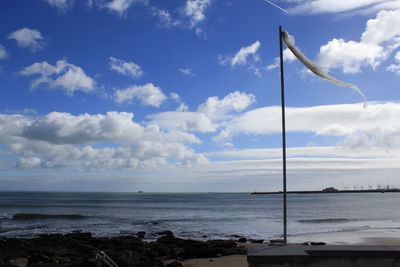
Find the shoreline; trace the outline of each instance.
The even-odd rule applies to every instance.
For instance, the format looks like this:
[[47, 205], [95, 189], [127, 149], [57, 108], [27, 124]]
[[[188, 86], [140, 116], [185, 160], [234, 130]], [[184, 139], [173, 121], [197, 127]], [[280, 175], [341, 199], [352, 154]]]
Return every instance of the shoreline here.
[[235, 240], [209, 240], [205, 241], [186, 239], [175, 237], [171, 231], [158, 232], [159, 236], [156, 241], [146, 241], [142, 240], [145, 234], [144, 232], [138, 232], [136, 236], [100, 237], [93, 237], [91, 233], [77, 232], [66, 234], [57, 234], [41, 235], [35, 238], [0, 238], [0, 266], [35, 266], [41, 264], [48, 266], [98, 266], [99, 263], [105, 263], [105, 260], [115, 262], [118, 266], [167, 267], [180, 267], [185, 259], [218, 257], [232, 255], [246, 255], [247, 249]]

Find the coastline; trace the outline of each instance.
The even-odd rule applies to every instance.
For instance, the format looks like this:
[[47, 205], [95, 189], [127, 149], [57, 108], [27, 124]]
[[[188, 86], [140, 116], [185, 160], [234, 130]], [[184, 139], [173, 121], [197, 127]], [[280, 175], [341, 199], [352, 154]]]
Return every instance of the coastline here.
[[[175, 237], [171, 231], [159, 232], [159, 238], [154, 241], [143, 241], [144, 233], [139, 233], [135, 236], [99, 237], [94, 237], [89, 233], [76, 232], [67, 234], [60, 234], [42, 235], [38, 237], [29, 239], [23, 238], [0, 238], [0, 264], [6, 265], [14, 262], [19, 262], [20, 266], [34, 265], [39, 263], [50, 264], [58, 264], [58, 266], [71, 265], [97, 266], [96, 251], [102, 251], [120, 266], [131, 266], [208, 267], [218, 266], [223, 267], [247, 267], [246, 249], [250, 247], [267, 247], [269, 243], [249, 243], [249, 240], [240, 240], [236, 239], [200, 241]], [[310, 242], [321, 242], [331, 245], [366, 245], [389, 246], [400, 246], [400, 233], [400, 229], [368, 229], [352, 231], [294, 235], [290, 235], [288, 239], [290, 246]]]

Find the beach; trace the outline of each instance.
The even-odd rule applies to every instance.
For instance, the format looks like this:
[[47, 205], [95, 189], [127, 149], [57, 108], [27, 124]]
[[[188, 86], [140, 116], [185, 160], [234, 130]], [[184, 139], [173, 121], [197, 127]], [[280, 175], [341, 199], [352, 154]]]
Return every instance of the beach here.
[[[341, 232], [318, 234], [313, 234], [292, 236], [288, 238], [289, 243], [288, 245], [293, 246], [308, 242], [323, 242], [329, 245], [351, 245], [370, 246], [374, 245], [379, 246], [400, 246], [400, 229], [384, 229], [378, 230], [364, 230], [348, 232]], [[248, 267], [246, 255], [230, 255], [232, 256], [227, 256], [212, 258], [192, 259], [186, 260], [182, 263], [186, 267], [211, 267], [215, 266], [224, 267]], [[248, 248], [256, 246], [259, 247], [268, 246], [268, 244], [241, 244]]]

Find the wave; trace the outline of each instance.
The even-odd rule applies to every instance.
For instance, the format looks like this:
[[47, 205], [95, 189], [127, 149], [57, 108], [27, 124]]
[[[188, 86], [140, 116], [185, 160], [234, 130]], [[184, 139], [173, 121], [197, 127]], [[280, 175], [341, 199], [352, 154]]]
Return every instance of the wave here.
[[83, 219], [88, 217], [80, 214], [49, 214], [29, 213], [18, 213], [13, 215], [13, 220], [21, 221], [24, 220], [28, 220], [47, 219]]
[[305, 223], [328, 223], [343, 222], [352, 221], [356, 221], [356, 219], [348, 218], [319, 218], [317, 219], [306, 219], [298, 220], [298, 222]]

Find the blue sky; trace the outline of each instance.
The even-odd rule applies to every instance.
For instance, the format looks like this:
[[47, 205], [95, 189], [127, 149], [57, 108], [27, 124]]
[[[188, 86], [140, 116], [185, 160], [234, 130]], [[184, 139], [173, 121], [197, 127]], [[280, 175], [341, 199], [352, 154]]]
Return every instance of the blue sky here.
[[281, 186], [280, 92], [277, 59], [279, 52], [278, 25], [293, 35], [300, 50], [338, 79], [357, 85], [369, 99], [368, 108], [363, 109], [361, 96], [352, 90], [329, 83], [309, 72], [288, 50], [284, 50], [287, 116], [288, 172], [289, 189], [318, 189], [329, 186], [399, 185], [400, 121], [399, 89], [400, 67], [400, 1], [369, 0], [343, 1], [311, 0], [273, 0], [287, 13], [262, 0], [193, 0], [171, 1], [139, 0], [46, 0], [20, 1], [4, 0], [0, 9], [0, 181], [2, 190], [161, 191], [266, 191], [279, 190]]

